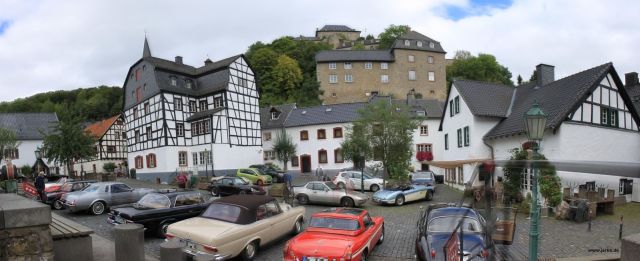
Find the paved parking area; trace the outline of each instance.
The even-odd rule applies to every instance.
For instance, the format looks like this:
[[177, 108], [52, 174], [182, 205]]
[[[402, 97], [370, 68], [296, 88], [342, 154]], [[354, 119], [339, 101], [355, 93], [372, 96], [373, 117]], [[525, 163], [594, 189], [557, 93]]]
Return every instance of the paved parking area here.
[[[587, 232], [587, 223], [578, 224], [573, 222], [556, 220], [552, 218], [543, 218], [541, 223], [540, 250], [539, 256], [547, 258], [562, 257], [597, 255], [599, 250], [620, 249], [620, 243], [618, 239], [618, 223], [594, 220], [592, 226], [592, 232]], [[385, 220], [386, 235], [385, 242], [381, 245], [377, 246], [371, 254], [371, 260], [413, 260], [417, 221], [419, 212], [427, 208], [429, 204], [437, 202], [457, 202], [462, 196], [461, 192], [450, 189], [443, 185], [438, 185], [433, 202], [421, 201], [400, 206], [382, 206], [369, 202], [363, 207], [375, 216], [383, 216]], [[518, 214], [517, 223], [517, 230], [514, 244], [510, 246], [498, 246], [498, 260], [526, 260], [528, 255], [528, 239], [529, 221], [525, 215]], [[96, 216], [85, 214], [70, 214], [63, 210], [56, 212], [94, 229], [97, 234], [113, 241], [112, 226], [106, 222], [106, 215]], [[289, 236], [279, 239], [259, 250], [256, 260], [282, 260], [282, 249]], [[148, 236], [145, 239], [145, 249], [147, 254], [159, 258], [159, 246], [164, 240]], [[166, 185], [158, 185], [139, 181], [121, 180], [135, 187], [147, 187], [166, 188]], [[623, 235], [627, 235], [640, 232], [640, 223], [630, 223], [625, 225]], [[307, 205], [305, 216], [306, 220], [314, 213], [329, 207], [325, 206]], [[299, 177], [294, 180], [294, 185], [300, 185], [306, 183], [312, 177]]]

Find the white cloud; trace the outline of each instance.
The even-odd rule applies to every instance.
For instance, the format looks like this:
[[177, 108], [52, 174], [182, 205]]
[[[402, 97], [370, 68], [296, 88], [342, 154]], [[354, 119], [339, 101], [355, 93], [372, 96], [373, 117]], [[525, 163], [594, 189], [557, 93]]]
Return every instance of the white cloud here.
[[0, 0], [0, 20], [11, 20], [11, 25], [0, 38], [0, 102], [45, 91], [102, 85], [122, 85], [128, 67], [141, 57], [143, 36], [147, 31], [154, 56], [169, 59], [181, 54], [187, 64], [200, 65], [207, 55], [214, 60], [244, 52], [249, 45], [258, 40], [268, 42], [281, 35], [313, 35], [316, 28], [326, 24], [344, 24], [376, 35], [390, 24], [407, 24], [422, 33], [440, 41], [451, 56], [459, 49], [493, 54], [516, 75], [521, 74], [526, 80], [537, 63], [548, 63], [556, 66], [556, 75], [560, 77], [607, 62], [613, 61], [619, 73], [640, 70], [640, 64], [634, 51], [640, 41], [640, 25], [634, 11], [640, 9], [640, 1], [539, 1], [529, 0], [517, 1], [507, 9], [493, 9], [480, 16], [453, 21], [441, 17], [443, 5], [468, 6], [467, 0], [447, 1], [337, 1], [181, 1], [38, 1]]

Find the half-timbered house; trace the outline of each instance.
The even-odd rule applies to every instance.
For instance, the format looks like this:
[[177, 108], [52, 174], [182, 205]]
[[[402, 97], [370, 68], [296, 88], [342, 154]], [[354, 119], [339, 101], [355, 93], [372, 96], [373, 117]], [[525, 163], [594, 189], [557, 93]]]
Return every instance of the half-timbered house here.
[[135, 169], [139, 179], [154, 179], [158, 177], [165, 181], [170, 181], [177, 172], [188, 172], [204, 175], [223, 175], [234, 173], [236, 169], [261, 162], [261, 150], [260, 121], [258, 101], [259, 96], [253, 71], [243, 55], [237, 55], [215, 62], [207, 59], [202, 66], [196, 67], [184, 64], [180, 55], [173, 61], [153, 57], [145, 38], [143, 57], [131, 66], [124, 84], [124, 114], [127, 133], [129, 167]]
[[[611, 63], [608, 63], [556, 80], [553, 66], [541, 64], [536, 67], [537, 80], [514, 88], [497, 84], [465, 80], [454, 81], [448, 95], [440, 127], [445, 145], [444, 160], [435, 163], [445, 171], [445, 183], [460, 188], [467, 184], [479, 184], [478, 176], [474, 174], [477, 165], [486, 159], [509, 160], [513, 148], [522, 148], [527, 141], [524, 122], [526, 112], [537, 102], [547, 117], [545, 132], [539, 151], [552, 161], [608, 162], [614, 164], [640, 163], [640, 133], [638, 128], [640, 117], [634, 108], [630, 97]], [[596, 185], [617, 190], [616, 195], [626, 195], [630, 201], [631, 186], [639, 186], [640, 180], [616, 175], [596, 169], [585, 169], [581, 171], [558, 169], [558, 174], [565, 187], [595, 181]], [[522, 187], [525, 191], [531, 190], [532, 174], [531, 169], [525, 169]], [[499, 167], [497, 174], [502, 175]]]
[[95, 155], [89, 159], [78, 161], [74, 166], [73, 170], [75, 174], [95, 173], [104, 172], [103, 168], [104, 164], [109, 162], [116, 164], [116, 173], [127, 172], [127, 151], [126, 134], [124, 128], [124, 122], [121, 114], [119, 114], [104, 120], [89, 125], [84, 129], [96, 139], [94, 146]]

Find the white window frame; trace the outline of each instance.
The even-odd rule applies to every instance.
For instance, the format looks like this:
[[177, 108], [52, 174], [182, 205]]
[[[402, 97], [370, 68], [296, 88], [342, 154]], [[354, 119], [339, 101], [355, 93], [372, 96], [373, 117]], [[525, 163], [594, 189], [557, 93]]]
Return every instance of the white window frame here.
[[423, 136], [427, 136], [429, 135], [428, 130], [428, 125], [423, 125], [419, 126], [420, 135]]
[[349, 74], [346, 74], [345, 77], [345, 82], [348, 83], [352, 83], [353, 81], [353, 75]]
[[435, 81], [435, 72], [431, 71], [429, 71], [428, 74], [428, 80], [431, 81]]
[[338, 82], [338, 76], [336, 74], [333, 74], [329, 75], [329, 83], [330, 83], [334, 84]]
[[380, 69], [385, 70], [389, 69], [388, 68], [388, 64], [387, 62], [384, 62], [380, 63]]
[[336, 63], [329, 63], [329, 69], [333, 70], [337, 69], [337, 67]]
[[408, 55], [408, 62], [415, 62], [415, 56], [413, 55]]
[[431, 48], [435, 48], [435, 43], [431, 42], [429, 44], [430, 49]]
[[416, 74], [415, 70], [409, 70], [408, 75], [408, 79], [412, 81], [415, 81], [416, 79]]
[[344, 66], [343, 64], [345, 70], [353, 69], [352, 68], [352, 63], [350, 62], [344, 62]]
[[417, 45], [418, 47], [422, 47], [422, 42], [421, 41], [417, 41]]
[[365, 69], [372, 69], [373, 67], [373, 63], [371, 62], [365, 62]]
[[406, 46], [410, 46], [410, 40], [404, 40], [404, 45]]
[[263, 135], [263, 139], [266, 141], [270, 141], [272, 138], [271, 132], [264, 132]]
[[176, 123], [176, 136], [179, 137], [184, 137], [184, 124], [182, 123]]
[[178, 160], [179, 166], [188, 166], [187, 155], [188, 155], [186, 151], [179, 151], [178, 154]]
[[434, 57], [433, 56], [429, 56], [427, 57], [427, 61], [429, 64], [433, 64], [434, 62]]
[[389, 75], [388, 75], [384, 74], [386, 75], [381, 75], [381, 82], [384, 83], [388, 83], [389, 81]]

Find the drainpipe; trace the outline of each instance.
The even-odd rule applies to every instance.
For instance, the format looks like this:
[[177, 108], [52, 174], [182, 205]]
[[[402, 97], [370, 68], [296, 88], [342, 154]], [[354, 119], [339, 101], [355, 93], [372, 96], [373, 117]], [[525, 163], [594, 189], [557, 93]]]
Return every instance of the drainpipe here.
[[[484, 137], [483, 138], [483, 142], [486, 146], [490, 148], [490, 155], [491, 155], [490, 159], [494, 161], [495, 161], [494, 153], [494, 149], [493, 146], [489, 145]], [[491, 184], [493, 187], [494, 183], [493, 177], [491, 177], [491, 178]]]

